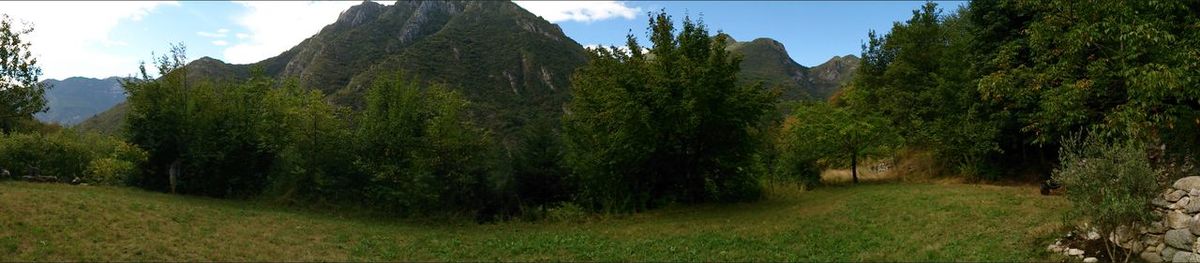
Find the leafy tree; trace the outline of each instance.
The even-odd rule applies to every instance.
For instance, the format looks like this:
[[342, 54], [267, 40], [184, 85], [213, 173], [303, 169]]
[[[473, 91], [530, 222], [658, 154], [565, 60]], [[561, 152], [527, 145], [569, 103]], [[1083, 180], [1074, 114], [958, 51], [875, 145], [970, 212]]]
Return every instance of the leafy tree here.
[[368, 190], [376, 205], [394, 212], [410, 214], [441, 212], [478, 212], [486, 207], [493, 189], [492, 180], [495, 176], [491, 170], [496, 164], [495, 148], [489, 133], [470, 122], [465, 112], [468, 102], [459, 94], [439, 85], [421, 87], [414, 81], [398, 77], [378, 79], [368, 91], [366, 107], [358, 123], [359, 167], [372, 181]]
[[726, 42], [721, 35], [712, 38], [704, 25], [685, 18], [678, 34], [670, 17], [661, 12], [649, 19], [649, 32], [653, 47], [645, 53], [632, 35], [627, 36], [626, 52], [614, 47], [589, 50], [589, 64], [578, 70], [573, 78], [573, 99], [567, 106], [563, 126], [566, 163], [572, 170], [579, 188], [577, 199], [590, 207], [619, 211], [638, 211], [671, 201], [691, 202], [757, 199], [759, 191], [756, 175], [750, 172], [758, 138], [752, 134], [771, 107], [774, 97], [759, 86], [738, 86], [736, 80], [740, 58], [732, 56], [725, 49]]
[[[213, 83], [206, 81], [191, 81], [183, 62], [186, 62], [185, 47], [173, 46], [170, 54], [157, 58], [155, 64], [161, 74], [158, 79], [151, 78], [142, 67], [140, 79], [129, 79], [123, 83], [130, 96], [128, 101], [130, 108], [126, 130], [129, 141], [146, 150], [149, 156], [144, 175], [135, 179], [136, 185], [157, 190], [176, 190], [183, 193], [225, 197], [245, 197], [257, 195], [268, 185], [268, 175], [282, 147], [272, 139], [286, 136], [268, 128], [278, 119], [267, 119], [268, 113], [282, 109], [265, 107], [264, 99], [268, 91], [276, 85], [275, 81], [265, 77], [260, 73], [243, 83]], [[172, 179], [171, 168], [179, 169]]]
[[1200, 152], [1195, 143], [1200, 141], [1200, 124], [1194, 121], [1200, 114], [1200, 91], [1194, 90], [1198, 80], [1192, 76], [1200, 71], [1194, 55], [1200, 50], [1200, 32], [1194, 29], [1200, 22], [1200, 5], [1190, 2], [1103, 1], [1095, 3], [1080, 3], [1069, 1], [983, 1], [972, 3], [972, 22], [978, 26], [978, 50], [984, 53], [974, 66], [985, 71], [978, 82], [981, 98], [998, 109], [996, 114], [1012, 120], [1007, 126], [1023, 137], [1022, 143], [1053, 146], [1060, 138], [1079, 130], [1099, 130], [1108, 133], [1120, 133], [1159, 142], [1178, 142], [1167, 149], [1176, 155], [1193, 156]]
[[335, 106], [324, 101], [324, 97], [318, 90], [307, 90], [300, 87], [295, 80], [284, 82], [280, 87], [268, 90], [264, 97], [263, 109], [268, 109], [260, 119], [261, 144], [276, 148], [270, 151], [278, 153], [277, 161], [271, 169], [270, 187], [266, 194], [281, 200], [294, 201], [348, 201], [363, 197], [362, 189], [366, 184], [365, 179], [353, 165], [356, 158], [353, 145], [353, 133], [346, 119], [351, 115], [348, 109]]
[[[879, 116], [863, 113], [857, 113], [845, 108], [836, 108], [824, 103], [813, 103], [796, 108], [793, 114], [794, 121], [790, 124], [785, 132], [785, 160], [780, 163], [787, 166], [812, 167], [805, 162], [810, 163], [818, 159], [831, 157], [849, 159], [853, 183], [858, 183], [857, 165], [860, 158], [887, 152], [897, 139], [887, 120]], [[806, 181], [811, 184], [817, 179], [809, 177]], [[812, 176], [812, 170], [806, 174], [800, 173], [805, 176]]]
[[838, 102], [861, 112], [877, 112], [894, 124], [908, 145], [931, 150], [943, 164], [968, 174], [994, 174], [980, 169], [987, 157], [999, 152], [997, 123], [990, 114], [993, 110], [980, 102], [979, 93], [974, 86], [976, 74], [969, 63], [973, 41], [972, 26], [962, 15], [971, 11], [963, 10], [945, 16], [935, 3], [930, 2], [914, 12], [912, 18], [903, 23], [896, 23], [888, 34], [881, 37], [870, 31], [868, 41], [863, 47], [863, 58], [859, 70]]
[[31, 34], [33, 29], [30, 25], [23, 28], [14, 27], [12, 19], [7, 15], [1, 15], [0, 20], [0, 131], [6, 134], [12, 131], [20, 120], [31, 119], [33, 114], [46, 111], [47, 107], [44, 94], [47, 87], [39, 81], [41, 70], [31, 52], [31, 43], [22, 38]]

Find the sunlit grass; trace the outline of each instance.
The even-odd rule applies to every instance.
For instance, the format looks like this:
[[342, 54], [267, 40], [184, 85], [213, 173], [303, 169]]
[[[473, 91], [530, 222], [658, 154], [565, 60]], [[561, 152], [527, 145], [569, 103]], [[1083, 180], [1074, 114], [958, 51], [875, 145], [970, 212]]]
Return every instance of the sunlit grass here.
[[761, 260], [837, 261], [858, 260], [916, 261], [1040, 260], [1049, 256], [1041, 251], [1058, 227], [1060, 211], [1068, 205], [1064, 198], [1038, 196], [1035, 188], [968, 185], [882, 184], [829, 187], [803, 192], [771, 188], [770, 199], [755, 203], [678, 206], [635, 215], [602, 217], [585, 223], [506, 222], [487, 225], [386, 219], [313, 213], [252, 202], [177, 196], [120, 188], [0, 182], [0, 260], [107, 260], [161, 261], [165, 260], [254, 261], [333, 260], [512, 260], [516, 261], [549, 260], [728, 261]]

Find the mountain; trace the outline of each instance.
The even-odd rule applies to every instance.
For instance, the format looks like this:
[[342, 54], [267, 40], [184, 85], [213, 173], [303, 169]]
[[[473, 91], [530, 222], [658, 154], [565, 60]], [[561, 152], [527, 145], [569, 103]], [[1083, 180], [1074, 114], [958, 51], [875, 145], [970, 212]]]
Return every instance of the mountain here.
[[[490, 1], [399, 1], [389, 6], [367, 1], [343, 11], [335, 23], [326, 26], [318, 33], [276, 56], [249, 65], [235, 65], [204, 57], [186, 65], [189, 77], [235, 80], [245, 78], [254, 67], [261, 68], [265, 74], [280, 78], [295, 78], [302, 86], [323, 91], [331, 102], [356, 108], [362, 107], [365, 90], [375, 78], [402, 73], [406, 76], [427, 83], [440, 83], [463, 93], [472, 103], [472, 116], [485, 126], [497, 131], [500, 135], [511, 134], [525, 123], [540, 118], [558, 118], [562, 105], [568, 97], [569, 78], [575, 69], [587, 62], [583, 46], [566, 36], [560, 28], [510, 2]], [[80, 126], [85, 129], [120, 126], [109, 122], [119, 122], [124, 118], [107, 118]], [[115, 111], [110, 117], [124, 115]]]
[[51, 87], [45, 93], [48, 108], [47, 112], [35, 114], [36, 118], [41, 121], [66, 125], [73, 125], [104, 111], [125, 100], [126, 95], [119, 82], [119, 77], [112, 77], [101, 79], [78, 77], [73, 77], [62, 80], [49, 79], [41, 82]]
[[[541, 119], [557, 120], [569, 95], [570, 75], [586, 62], [586, 53], [582, 46], [564, 34], [559, 27], [507, 1], [401, 1], [389, 6], [367, 1], [343, 11], [336, 22], [326, 26], [318, 33], [276, 56], [252, 64], [236, 65], [205, 57], [187, 64], [189, 78], [236, 80], [248, 77], [253, 67], [270, 76], [297, 79], [303, 86], [324, 92], [330, 102], [361, 109], [366, 88], [376, 78], [400, 73], [426, 83], [439, 83], [461, 92], [471, 101], [471, 116], [484, 126], [492, 129], [507, 143], [524, 124]], [[784, 99], [826, 98], [857, 68], [857, 58], [853, 56], [838, 57], [817, 67], [808, 68], [793, 62], [779, 42], [764, 37], [750, 42], [731, 42], [729, 49], [744, 55], [741, 78], [748, 82], [762, 80], [770, 86], [784, 86]], [[125, 107], [115, 107], [110, 111], [80, 125], [81, 130], [114, 131], [123, 120]]]
[[743, 55], [739, 80], [748, 83], [758, 81], [762, 81], [765, 87], [782, 87], [782, 100], [822, 99], [827, 99], [838, 89], [843, 82], [850, 79], [858, 66], [859, 58], [853, 55], [837, 56], [822, 64], [811, 68], [800, 65], [790, 58], [782, 43], [769, 38], [760, 38], [747, 42], [738, 42], [726, 34], [727, 44], [727, 50]]

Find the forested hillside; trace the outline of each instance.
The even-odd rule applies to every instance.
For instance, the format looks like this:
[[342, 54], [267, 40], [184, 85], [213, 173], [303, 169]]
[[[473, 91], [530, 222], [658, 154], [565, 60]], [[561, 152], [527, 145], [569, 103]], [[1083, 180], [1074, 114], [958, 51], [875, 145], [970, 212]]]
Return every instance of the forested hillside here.
[[73, 77], [62, 80], [49, 79], [42, 82], [51, 88], [47, 90], [46, 96], [48, 111], [36, 115], [37, 119], [46, 122], [68, 125], [73, 125], [81, 122], [111, 108], [115, 105], [125, 100], [126, 95], [119, 82], [119, 78], [113, 77], [102, 79], [97, 79], [77, 77]]

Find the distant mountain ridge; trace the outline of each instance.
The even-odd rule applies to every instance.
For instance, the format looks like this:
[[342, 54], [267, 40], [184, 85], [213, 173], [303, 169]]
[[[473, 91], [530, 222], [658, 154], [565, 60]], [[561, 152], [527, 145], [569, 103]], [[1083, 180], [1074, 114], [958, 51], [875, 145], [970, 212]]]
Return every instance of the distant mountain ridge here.
[[54, 123], [70, 126], [79, 123], [124, 101], [126, 97], [125, 93], [119, 82], [120, 78], [114, 77], [99, 79], [80, 77], [73, 77], [62, 80], [50, 79], [41, 82], [50, 87], [45, 94], [48, 108], [47, 112], [35, 114], [35, 118], [43, 122]]
[[782, 43], [770, 38], [758, 38], [748, 42], [739, 42], [727, 35], [727, 50], [743, 55], [739, 80], [745, 82], [762, 81], [766, 87], [780, 87], [784, 90], [781, 95], [783, 100], [803, 100], [807, 99], [820, 100], [828, 99], [840, 86], [844, 82], [850, 79], [858, 68], [859, 58], [853, 55], [835, 56], [825, 63], [810, 68], [799, 64], [792, 60]]

